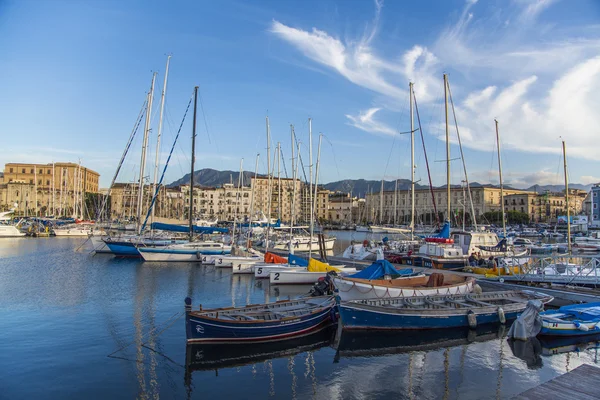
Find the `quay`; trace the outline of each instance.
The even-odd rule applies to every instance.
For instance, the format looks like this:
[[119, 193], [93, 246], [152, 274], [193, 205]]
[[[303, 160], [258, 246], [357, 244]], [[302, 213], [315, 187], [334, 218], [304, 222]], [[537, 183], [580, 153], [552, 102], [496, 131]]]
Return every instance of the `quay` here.
[[561, 399], [576, 399], [580, 400], [595, 399], [599, 398], [598, 382], [600, 379], [600, 368], [584, 364], [571, 371], [555, 378], [534, 388], [528, 390], [514, 397], [513, 400], [538, 400]]

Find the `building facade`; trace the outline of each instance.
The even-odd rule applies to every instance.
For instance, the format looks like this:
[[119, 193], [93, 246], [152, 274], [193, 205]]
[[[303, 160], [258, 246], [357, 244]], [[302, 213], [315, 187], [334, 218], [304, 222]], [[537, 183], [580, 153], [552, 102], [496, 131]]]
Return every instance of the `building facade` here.
[[87, 193], [98, 193], [99, 179], [100, 175], [96, 172], [78, 164], [70, 163], [38, 164], [14, 163], [7, 163], [4, 168], [3, 181], [0, 185], [0, 209], [6, 210], [14, 208], [18, 215], [36, 216], [72, 216], [76, 213], [81, 217], [85, 212], [81, 210]]
[[591, 218], [589, 222], [591, 227], [600, 228], [600, 184], [597, 184], [592, 187], [590, 192], [591, 204], [591, 213], [590, 211]]

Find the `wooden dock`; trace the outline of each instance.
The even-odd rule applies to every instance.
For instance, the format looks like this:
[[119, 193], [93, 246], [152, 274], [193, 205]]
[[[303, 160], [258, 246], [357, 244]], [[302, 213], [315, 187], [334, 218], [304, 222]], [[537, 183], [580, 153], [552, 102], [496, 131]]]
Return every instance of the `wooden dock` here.
[[539, 400], [562, 399], [576, 399], [580, 400], [597, 399], [600, 397], [600, 391], [598, 387], [598, 382], [600, 382], [600, 368], [584, 364], [571, 371], [549, 381], [534, 388], [528, 390], [512, 398], [515, 400]]

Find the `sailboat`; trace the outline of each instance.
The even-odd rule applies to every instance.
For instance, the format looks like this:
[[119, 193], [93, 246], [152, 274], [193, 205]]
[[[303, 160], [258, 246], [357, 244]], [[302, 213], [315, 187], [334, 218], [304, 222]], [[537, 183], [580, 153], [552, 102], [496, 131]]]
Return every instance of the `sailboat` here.
[[[183, 243], [157, 247], [145, 246], [138, 246], [137, 249], [145, 261], [191, 261], [202, 262], [202, 255], [229, 254], [231, 251], [231, 246], [224, 245], [222, 242], [210, 241], [192, 241], [195, 228], [193, 221], [194, 163], [195, 165], [195, 145], [196, 131], [197, 109], [198, 87], [197, 85], [194, 90], [194, 106], [192, 134], [191, 170], [190, 175], [189, 220], [189, 241]], [[213, 230], [218, 228], [209, 228]], [[197, 226], [196, 229], [201, 229]]]
[[9, 215], [15, 212], [14, 208], [10, 210], [5, 212], [0, 213], [0, 237], [21, 237], [27, 235], [22, 232], [14, 225], [10, 224], [11, 219]]

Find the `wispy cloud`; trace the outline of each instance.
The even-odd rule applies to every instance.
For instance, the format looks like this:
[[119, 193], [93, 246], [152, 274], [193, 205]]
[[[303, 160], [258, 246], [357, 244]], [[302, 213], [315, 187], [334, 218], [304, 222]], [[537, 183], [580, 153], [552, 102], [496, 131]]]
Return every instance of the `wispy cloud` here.
[[346, 115], [350, 122], [348, 124], [366, 132], [377, 134], [381, 134], [390, 136], [394, 136], [398, 134], [398, 132], [384, 123], [375, 120], [374, 116], [377, 112], [381, 110], [380, 108], [371, 108], [365, 111], [360, 112], [358, 116]]
[[600, 183], [600, 177], [590, 176], [581, 176], [579, 181], [580, 183], [588, 185], [589, 184], [596, 184]]

